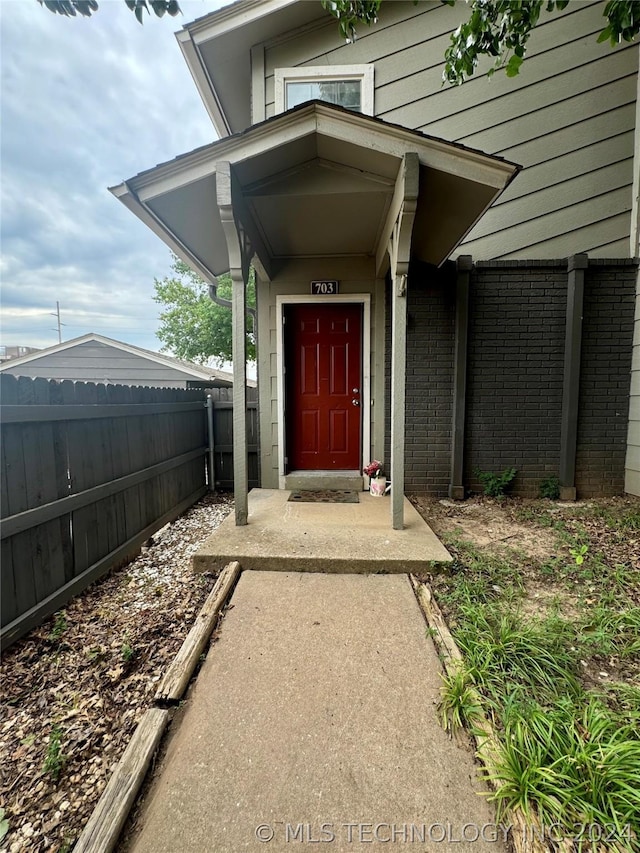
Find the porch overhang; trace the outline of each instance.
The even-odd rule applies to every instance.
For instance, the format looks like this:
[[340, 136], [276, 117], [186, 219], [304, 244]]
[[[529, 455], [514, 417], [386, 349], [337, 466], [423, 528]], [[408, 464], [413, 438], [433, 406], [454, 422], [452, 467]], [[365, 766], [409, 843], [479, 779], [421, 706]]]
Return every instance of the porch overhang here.
[[246, 288], [251, 260], [262, 280], [274, 278], [282, 264], [294, 259], [342, 257], [373, 258], [376, 279], [388, 274], [391, 282], [391, 487], [392, 527], [404, 528], [404, 458], [407, 286], [410, 260], [442, 265], [520, 168], [503, 159], [315, 100], [143, 173], [113, 188], [112, 192], [206, 280], [212, 283], [219, 274], [229, 271], [232, 280], [234, 388], [233, 392], [235, 525], [244, 526], [248, 520], [247, 445], [245, 422], [246, 386]]
[[436, 265], [443, 263], [519, 170], [518, 166], [503, 159], [321, 102], [310, 102], [236, 134], [174, 159], [111, 188], [111, 192], [149, 226], [173, 251], [209, 282], [230, 268], [228, 248], [217, 199], [220, 163], [230, 164], [235, 215], [259, 265], [268, 277], [288, 258], [366, 255], [377, 259], [378, 270], [388, 263], [386, 245], [394, 221], [399, 173], [406, 153], [415, 152], [419, 163], [419, 187], [411, 249], [413, 258]]

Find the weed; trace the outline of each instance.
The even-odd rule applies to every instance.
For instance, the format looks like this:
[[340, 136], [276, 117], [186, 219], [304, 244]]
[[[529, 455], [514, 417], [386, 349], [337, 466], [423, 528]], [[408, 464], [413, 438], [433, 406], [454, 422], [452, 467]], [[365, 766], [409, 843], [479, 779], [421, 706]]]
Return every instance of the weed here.
[[67, 619], [67, 615], [65, 610], [61, 610], [56, 614], [54, 626], [49, 636], [50, 639], [55, 641], [60, 639], [68, 626]]
[[523, 699], [530, 695], [536, 695], [540, 701], [553, 701], [560, 695], [578, 696], [581, 691], [576, 675], [576, 654], [569, 651], [574, 632], [570, 625], [557, 617], [551, 617], [544, 621], [528, 620], [513, 612], [497, 613], [487, 605], [470, 605], [462, 608], [463, 623], [455, 629], [454, 634], [470, 669], [475, 673], [478, 685], [486, 696], [497, 702], [504, 702], [506, 697]]
[[553, 475], [545, 478], [540, 482], [540, 497], [556, 501], [560, 496], [560, 483], [557, 476]]
[[584, 651], [599, 656], [617, 655], [623, 659], [633, 658], [640, 654], [640, 607], [633, 607], [620, 612], [612, 611], [607, 605], [599, 604], [588, 611], [581, 623], [580, 642]]
[[640, 510], [637, 505], [622, 507], [614, 507], [607, 505], [601, 506], [597, 505], [582, 507], [576, 509], [576, 515], [585, 518], [597, 520], [601, 520], [610, 530], [618, 532], [629, 532], [640, 531]]
[[613, 682], [607, 685], [606, 690], [603, 694], [609, 705], [613, 708], [614, 712], [627, 719], [636, 721], [636, 725], [640, 730], [640, 688], [623, 682]]
[[562, 560], [557, 557], [553, 557], [539, 564], [539, 570], [544, 576], [551, 577], [556, 577]]
[[474, 685], [473, 677], [469, 670], [462, 666], [454, 672], [443, 677], [442, 698], [438, 708], [442, 725], [445, 730], [454, 733], [466, 726], [472, 731], [481, 720], [483, 716], [482, 710], [478, 702], [478, 695]]
[[86, 650], [86, 656], [90, 662], [97, 662], [106, 658], [106, 650], [101, 646], [94, 646]]
[[121, 655], [123, 660], [127, 663], [131, 661], [135, 657], [136, 653], [135, 649], [132, 647], [127, 639], [125, 639], [122, 644], [121, 649]]
[[61, 727], [56, 723], [52, 728], [49, 737], [49, 741], [43, 767], [43, 772], [49, 774], [54, 781], [58, 781], [57, 780], [64, 767], [67, 757], [63, 754], [62, 747], [62, 738], [63, 732]]
[[587, 555], [590, 547], [586, 544], [581, 544], [574, 547], [570, 549], [570, 554], [574, 559], [576, 566], [582, 566]]
[[513, 481], [517, 473], [516, 469], [512, 467], [504, 470], [502, 473], [498, 474], [491, 472], [484, 472], [479, 469], [475, 469], [474, 472], [483, 487], [483, 492], [486, 496], [495, 497], [503, 497], [507, 488]]

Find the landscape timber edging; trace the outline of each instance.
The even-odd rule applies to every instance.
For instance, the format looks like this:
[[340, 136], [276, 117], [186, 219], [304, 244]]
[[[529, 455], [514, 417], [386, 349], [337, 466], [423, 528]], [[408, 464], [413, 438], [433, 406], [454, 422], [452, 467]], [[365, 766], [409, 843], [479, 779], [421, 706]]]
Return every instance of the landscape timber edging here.
[[[447, 675], [452, 675], [459, 670], [464, 658], [428, 585], [417, 580], [414, 575], [410, 575], [410, 580], [440, 657], [441, 662]], [[478, 719], [474, 721], [474, 731], [469, 733], [475, 741], [477, 748], [476, 754], [483, 767], [485, 780], [495, 792], [500, 786], [495, 780], [497, 757], [500, 748], [498, 739], [490, 721], [484, 713], [482, 698], [477, 689], [472, 687], [473, 699], [480, 713]], [[527, 820], [521, 809], [509, 809], [506, 815], [506, 825], [512, 826], [511, 839], [515, 853], [548, 853], [549, 847], [541, 842], [542, 831], [536, 833], [533, 819]]]
[[118, 842], [121, 832], [169, 721], [171, 710], [157, 705], [176, 704], [182, 698], [203, 651], [216, 625], [219, 613], [229, 597], [242, 570], [239, 562], [233, 561], [223, 569], [182, 645], [160, 684], [154, 698], [154, 706], [146, 710], [99, 800], [73, 849], [75, 853], [111, 853]]

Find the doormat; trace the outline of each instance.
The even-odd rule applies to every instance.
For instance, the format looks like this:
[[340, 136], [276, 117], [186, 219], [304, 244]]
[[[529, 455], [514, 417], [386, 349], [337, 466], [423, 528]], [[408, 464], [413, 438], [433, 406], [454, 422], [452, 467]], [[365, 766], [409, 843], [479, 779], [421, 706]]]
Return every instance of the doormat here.
[[326, 489], [322, 490], [300, 490], [292, 491], [288, 499], [291, 502], [337, 503], [359, 503], [358, 492], [350, 490], [337, 490]]

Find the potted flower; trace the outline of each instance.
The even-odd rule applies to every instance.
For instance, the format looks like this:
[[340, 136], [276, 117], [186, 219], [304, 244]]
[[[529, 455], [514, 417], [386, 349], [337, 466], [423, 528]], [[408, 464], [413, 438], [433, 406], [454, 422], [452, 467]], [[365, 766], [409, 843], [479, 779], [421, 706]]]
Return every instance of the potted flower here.
[[374, 460], [363, 468], [363, 473], [370, 478], [370, 485], [369, 489], [372, 496], [383, 496], [386, 491], [386, 477], [383, 470], [382, 461]]

